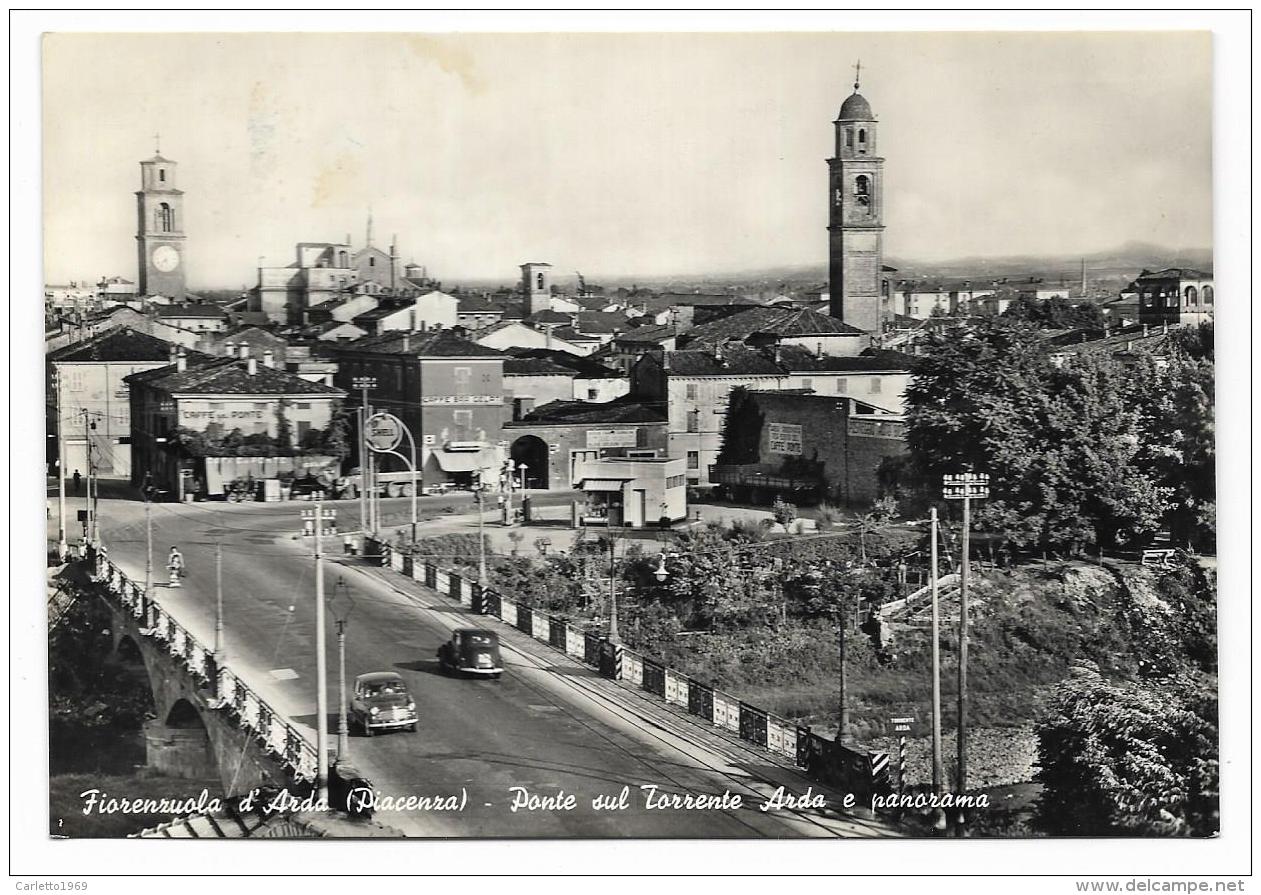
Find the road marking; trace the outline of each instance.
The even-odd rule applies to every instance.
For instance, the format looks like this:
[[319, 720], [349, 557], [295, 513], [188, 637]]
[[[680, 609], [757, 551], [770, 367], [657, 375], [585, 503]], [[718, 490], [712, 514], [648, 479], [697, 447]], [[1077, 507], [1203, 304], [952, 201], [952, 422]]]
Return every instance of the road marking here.
[[274, 669], [269, 671], [270, 676], [277, 681], [292, 680], [298, 679], [300, 676], [296, 671], [290, 668]]

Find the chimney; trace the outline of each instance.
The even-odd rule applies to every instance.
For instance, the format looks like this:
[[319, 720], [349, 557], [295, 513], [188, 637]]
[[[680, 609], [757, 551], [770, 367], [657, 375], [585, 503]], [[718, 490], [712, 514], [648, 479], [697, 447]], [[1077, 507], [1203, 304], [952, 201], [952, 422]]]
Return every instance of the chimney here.
[[263, 353], [263, 365], [268, 368], [274, 368], [274, 352], [270, 349], [265, 349]]
[[187, 368], [187, 360], [184, 348], [181, 346], [178, 350], [176, 361], [177, 372], [185, 372]]
[[404, 352], [408, 352], [410, 348], [410, 333], [404, 331], [402, 339], [402, 348]]
[[168, 359], [169, 357], [169, 363], [174, 364], [177, 362], [178, 352], [178, 347], [176, 344], [172, 343], [169, 348]]
[[1162, 334], [1168, 334], [1168, 321], [1164, 321], [1162, 324]]
[[238, 356], [242, 359], [247, 359], [250, 355], [249, 345], [243, 342], [239, 344], [239, 351]]
[[257, 374], [257, 359], [253, 358], [247, 358], [247, 371], [248, 375], [253, 376]]
[[1133, 340], [1127, 340], [1126, 345], [1126, 351], [1130, 353], [1133, 349]]
[[1144, 323], [1142, 327], [1143, 335], [1144, 337], [1148, 336], [1149, 324]]

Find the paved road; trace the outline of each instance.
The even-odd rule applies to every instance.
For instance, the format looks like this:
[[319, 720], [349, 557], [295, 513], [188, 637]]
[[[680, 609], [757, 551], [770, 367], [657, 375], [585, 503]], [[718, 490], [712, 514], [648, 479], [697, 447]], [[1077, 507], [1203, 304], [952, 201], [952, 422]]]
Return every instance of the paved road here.
[[[333, 556], [325, 572], [329, 594], [343, 580], [354, 601], [347, 637], [348, 675], [390, 669], [402, 672], [415, 696], [421, 717], [420, 731], [351, 738], [352, 758], [384, 795], [458, 797], [466, 803], [462, 812], [409, 811], [379, 814], [380, 820], [416, 836], [593, 837], [779, 837], [889, 834], [879, 825], [832, 811], [761, 811], [758, 806], [775, 787], [763, 781], [787, 782], [792, 792], [804, 790], [807, 780], [739, 747], [724, 748], [662, 712], [654, 719], [638, 700], [617, 697], [618, 687], [523, 635], [504, 631], [505, 676], [497, 682], [449, 678], [438, 674], [433, 656], [449, 630], [473, 620], [448, 601], [418, 587], [397, 588], [398, 579], [357, 561]], [[221, 543], [228, 662], [278, 710], [314, 730], [314, 571], [308, 545], [280, 532], [297, 530], [299, 505], [154, 505], [154, 556], [159, 567], [172, 543], [181, 547], [190, 573], [183, 589], [158, 588], [155, 595], [205, 644], [213, 641], [216, 540]], [[108, 499], [101, 503], [102, 530], [112, 558], [137, 581], [143, 580], [145, 544], [143, 504]], [[688, 811], [647, 808], [642, 785], [660, 786], [659, 794], [742, 795], [741, 809]], [[514, 786], [541, 797], [575, 796], [574, 810], [510, 811]], [[624, 785], [631, 789], [626, 810], [594, 810], [591, 799], [602, 794], [618, 795]], [[336, 647], [329, 615], [330, 708], [336, 709]], [[353, 525], [354, 508], [342, 501], [338, 520]]]

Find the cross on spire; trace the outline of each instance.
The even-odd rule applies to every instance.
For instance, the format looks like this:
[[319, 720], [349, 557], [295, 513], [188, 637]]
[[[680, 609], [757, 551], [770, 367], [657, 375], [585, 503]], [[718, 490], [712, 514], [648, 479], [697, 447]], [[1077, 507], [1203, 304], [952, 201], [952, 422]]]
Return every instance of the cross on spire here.
[[860, 84], [861, 60], [858, 60], [855, 65], [855, 75], [854, 90], [856, 94], [859, 90]]
[[160, 154], [160, 133], [154, 133], [155, 145], [155, 154]]

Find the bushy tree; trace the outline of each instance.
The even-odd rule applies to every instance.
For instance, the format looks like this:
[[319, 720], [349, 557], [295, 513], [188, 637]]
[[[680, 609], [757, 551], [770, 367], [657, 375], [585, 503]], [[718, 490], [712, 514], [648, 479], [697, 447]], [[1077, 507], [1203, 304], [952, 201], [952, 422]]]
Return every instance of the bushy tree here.
[[1218, 774], [1216, 698], [1192, 680], [1172, 678], [1155, 685], [1109, 683], [1095, 673], [1085, 672], [1060, 684], [1047, 716], [1038, 724], [1039, 768], [1036, 778], [1043, 788], [1036, 810], [1036, 824], [1052, 835], [1100, 836], [1107, 835], [1210, 836], [1218, 830]]

